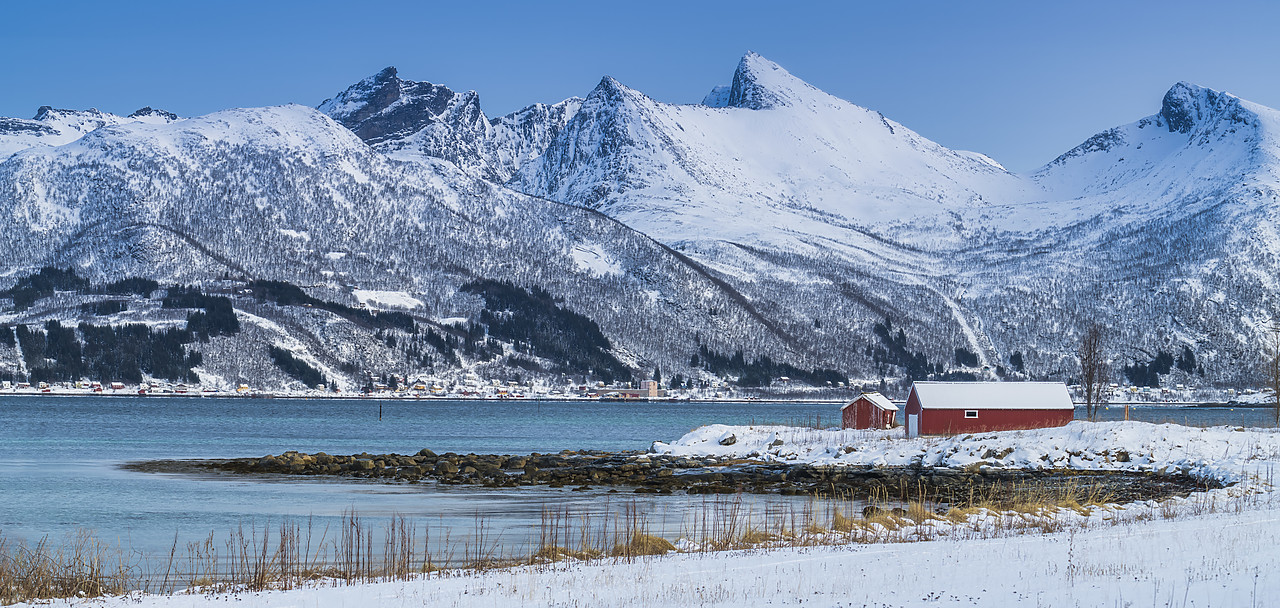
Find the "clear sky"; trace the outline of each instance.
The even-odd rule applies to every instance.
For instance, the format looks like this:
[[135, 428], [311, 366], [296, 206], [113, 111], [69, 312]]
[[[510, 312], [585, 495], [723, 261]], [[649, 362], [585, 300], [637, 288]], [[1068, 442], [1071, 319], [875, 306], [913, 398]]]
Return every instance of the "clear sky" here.
[[226, 108], [295, 102], [313, 106], [386, 65], [396, 65], [401, 77], [478, 91], [486, 114], [497, 116], [530, 104], [586, 95], [606, 73], [662, 102], [694, 103], [716, 84], [728, 84], [740, 55], [752, 49], [829, 93], [881, 112], [945, 146], [987, 153], [1016, 171], [1037, 167], [1101, 130], [1157, 112], [1164, 92], [1179, 79], [1222, 90], [1265, 105], [1279, 108], [1280, 2], [1009, 1], [1005, 2], [787, 2], [664, 0], [633, 2], [400, 2], [270, 1], [117, 2], [66, 0], [57, 3], [5, 2], [0, 15], [0, 116], [32, 117], [39, 105], [99, 109], [124, 115], [147, 104], [189, 117]]

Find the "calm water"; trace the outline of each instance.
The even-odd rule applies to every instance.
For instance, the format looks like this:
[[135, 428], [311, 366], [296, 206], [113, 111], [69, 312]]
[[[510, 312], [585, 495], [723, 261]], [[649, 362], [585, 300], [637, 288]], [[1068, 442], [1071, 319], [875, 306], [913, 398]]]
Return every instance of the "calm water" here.
[[[29, 540], [60, 538], [80, 527], [94, 530], [103, 538], [151, 553], [167, 553], [176, 533], [183, 543], [245, 524], [270, 524], [284, 517], [315, 517], [319, 525], [332, 524], [348, 509], [372, 518], [403, 514], [435, 528], [451, 527], [456, 535], [470, 533], [480, 517], [509, 543], [525, 542], [538, 525], [545, 505], [568, 506], [576, 511], [619, 509], [634, 500], [654, 519], [653, 526], [669, 532], [683, 524], [688, 508], [699, 508], [702, 497], [667, 497], [543, 488], [495, 490], [462, 486], [401, 485], [309, 479], [274, 480], [139, 473], [120, 469], [120, 463], [147, 459], [261, 456], [291, 450], [337, 454], [394, 452], [412, 454], [425, 447], [440, 453], [549, 453], [567, 449], [644, 450], [655, 440], [671, 440], [700, 425], [715, 423], [838, 421], [838, 406], [813, 404], [699, 404], [564, 402], [389, 401], [120, 397], [0, 397], [0, 532]], [[794, 498], [753, 498], [759, 505], [796, 502]]]
[[[579, 511], [617, 509], [634, 500], [651, 515], [653, 526], [674, 533], [688, 523], [689, 512], [707, 508], [702, 497], [667, 497], [543, 488], [491, 490], [461, 486], [401, 485], [309, 479], [276, 480], [149, 474], [120, 470], [119, 463], [146, 459], [262, 456], [292, 450], [335, 454], [432, 451], [521, 454], [557, 452], [566, 449], [645, 450], [653, 440], [672, 440], [698, 426], [714, 423], [838, 423], [838, 405], [781, 403], [666, 403], [389, 401], [253, 399], [13, 397], [0, 395], [0, 532], [34, 541], [46, 535], [56, 539], [78, 528], [94, 529], [100, 537], [151, 553], [166, 553], [176, 534], [183, 543], [246, 524], [269, 525], [287, 517], [314, 517], [320, 525], [335, 523], [346, 509], [374, 518], [402, 513], [436, 529], [451, 528], [459, 535], [471, 532], [479, 518], [508, 545], [526, 543], [538, 525], [544, 505], [568, 506]], [[1132, 419], [1190, 424], [1270, 426], [1272, 413], [1259, 409], [1146, 407], [1131, 408]], [[794, 506], [804, 499], [750, 496], [754, 509]], [[1104, 410], [1104, 419], [1123, 419], [1123, 407]]]

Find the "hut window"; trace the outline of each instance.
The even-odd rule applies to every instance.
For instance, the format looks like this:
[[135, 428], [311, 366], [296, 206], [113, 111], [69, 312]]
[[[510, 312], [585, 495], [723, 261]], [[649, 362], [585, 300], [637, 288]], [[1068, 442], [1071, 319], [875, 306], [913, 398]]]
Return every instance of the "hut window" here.
[[978, 410], [965, 410], [964, 416], [968, 419], [970, 418], [974, 419], [978, 418]]

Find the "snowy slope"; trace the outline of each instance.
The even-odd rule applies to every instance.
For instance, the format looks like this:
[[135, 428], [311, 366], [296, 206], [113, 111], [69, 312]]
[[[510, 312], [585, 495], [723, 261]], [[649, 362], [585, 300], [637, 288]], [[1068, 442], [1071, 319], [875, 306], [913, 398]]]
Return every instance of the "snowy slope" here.
[[748, 54], [740, 62], [729, 91], [708, 96], [712, 105], [675, 105], [658, 102], [606, 76], [587, 98], [579, 112], [540, 159], [523, 167], [511, 185], [522, 191], [601, 210], [668, 243], [678, 245], [725, 241], [811, 253], [849, 241], [866, 241], [859, 231], [872, 230], [880, 237], [933, 246], [955, 243], [954, 213], [995, 203], [1040, 197], [1037, 185], [975, 155], [948, 150], [874, 111], [835, 98], [798, 79], [758, 54]]
[[1030, 174], [1049, 194], [1046, 202], [1028, 207], [1026, 217], [1017, 218], [1012, 225], [1030, 229], [1064, 225], [1106, 214], [1136, 216], [1140, 219], [1193, 213], [1234, 192], [1257, 194], [1262, 190], [1274, 192], [1280, 180], [1280, 112], [1224, 93], [1182, 82], [1173, 86], [1164, 96], [1159, 113], [1100, 133]]

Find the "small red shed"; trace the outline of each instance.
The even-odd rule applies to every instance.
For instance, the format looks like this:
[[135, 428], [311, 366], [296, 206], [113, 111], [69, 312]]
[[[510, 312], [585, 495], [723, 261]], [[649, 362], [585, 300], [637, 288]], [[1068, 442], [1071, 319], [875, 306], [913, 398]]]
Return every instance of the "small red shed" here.
[[863, 393], [859, 398], [841, 408], [842, 418], [842, 428], [851, 429], [881, 429], [890, 428], [899, 408], [888, 399], [877, 392]]
[[1052, 427], [1066, 425], [1074, 419], [1074, 407], [1065, 384], [1052, 382], [915, 382], [912, 387], [905, 408], [905, 425], [908, 438], [924, 434], [950, 434]]

